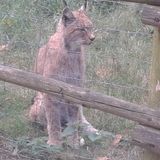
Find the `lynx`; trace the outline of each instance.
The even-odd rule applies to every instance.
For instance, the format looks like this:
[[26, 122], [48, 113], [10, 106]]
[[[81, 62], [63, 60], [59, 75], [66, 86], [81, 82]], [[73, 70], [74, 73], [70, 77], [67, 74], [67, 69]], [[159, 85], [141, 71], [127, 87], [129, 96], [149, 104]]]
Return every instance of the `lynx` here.
[[[93, 26], [91, 21], [86, 14], [85, 9], [86, 4], [80, 9], [75, 11], [71, 11], [67, 6], [63, 9], [62, 17], [59, 22], [57, 28], [56, 33], [51, 36], [47, 44], [40, 48], [36, 61], [35, 68], [35, 72], [44, 76], [52, 78], [74, 85], [81, 87], [84, 87], [84, 83], [85, 63], [84, 51], [83, 49], [84, 45], [90, 45], [95, 38], [93, 31]], [[38, 92], [36, 97], [34, 99], [34, 103], [31, 107], [30, 112], [30, 118], [34, 121], [38, 121], [45, 126], [47, 120], [48, 140], [48, 144], [53, 145], [61, 144], [61, 138], [60, 134], [65, 127], [66, 127], [68, 123], [75, 123], [80, 121], [88, 125], [88, 129], [95, 131], [97, 131], [85, 118], [83, 114], [82, 106], [67, 102], [63, 99], [58, 98], [50, 95]], [[78, 133], [76, 132], [72, 138], [75, 143], [78, 141]]]

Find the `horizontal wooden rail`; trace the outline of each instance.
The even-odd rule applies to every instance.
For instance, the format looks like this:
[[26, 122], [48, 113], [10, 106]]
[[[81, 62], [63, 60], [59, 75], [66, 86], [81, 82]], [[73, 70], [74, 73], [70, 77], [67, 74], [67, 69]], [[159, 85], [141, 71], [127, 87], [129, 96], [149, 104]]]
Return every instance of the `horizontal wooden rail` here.
[[160, 27], [160, 7], [157, 7], [146, 5], [143, 10], [142, 15], [142, 22], [145, 24], [154, 26], [159, 27]]
[[134, 144], [147, 149], [158, 154], [160, 154], [160, 130], [158, 130], [151, 128], [139, 125], [137, 125], [134, 130], [132, 134], [132, 140], [133, 144]]
[[115, 2], [113, 1], [117, 2], [115, 1], [119, 2], [124, 1], [129, 2], [140, 3], [147, 4], [151, 5], [160, 6], [160, 0], [95, 0], [98, 2], [103, 2], [107, 1], [105, 2], [110, 1], [108, 2], [112, 1]]
[[106, 112], [114, 114], [140, 123], [141, 124], [155, 128], [160, 129], [160, 112], [157, 111], [152, 109], [134, 104], [112, 97], [104, 95], [99, 93], [93, 92], [88, 89], [85, 89], [64, 83], [50, 78], [46, 78], [40, 75], [35, 74], [30, 72], [28, 72], [13, 68], [0, 65], [0, 80], [1, 80], [12, 83], [29, 88], [39, 91], [54, 95], [64, 99], [68, 101], [76, 103], [81, 104], [85, 107], [97, 109]]

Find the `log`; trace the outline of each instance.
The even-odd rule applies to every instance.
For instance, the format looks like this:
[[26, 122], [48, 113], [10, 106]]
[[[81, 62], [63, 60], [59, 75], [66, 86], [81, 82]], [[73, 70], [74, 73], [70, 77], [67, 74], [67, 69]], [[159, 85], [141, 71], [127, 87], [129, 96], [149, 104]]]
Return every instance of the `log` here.
[[[123, 1], [130, 2], [139, 3], [151, 5], [158, 6], [160, 6], [160, 1], [158, 0], [112, 0], [113, 3], [114, 1], [117, 2], [115, 1], [119, 2]], [[100, 1], [106, 2], [104, 1], [108, 2], [107, 1], [111, 2], [108, 0], [96, 0], [98, 2], [102, 2]]]
[[114, 114], [140, 123], [141, 124], [155, 128], [160, 129], [160, 112], [153, 109], [151, 109], [147, 107], [141, 106], [112, 97], [104, 95], [104, 94], [93, 92], [88, 89], [85, 89], [71, 85], [68, 84], [63, 82], [41, 76], [34, 73], [24, 71], [5, 66], [0, 65], [0, 80], [1, 80], [22, 86], [42, 92], [53, 95], [58, 97], [63, 98], [67, 101], [83, 105], [85, 107], [97, 109], [106, 112]]
[[160, 27], [160, 8], [158, 7], [150, 6], [146, 5], [143, 10], [142, 13], [142, 23], [149, 25], [156, 26], [156, 27]]
[[160, 130], [154, 129], [152, 128], [139, 125], [137, 125], [134, 130], [132, 134], [132, 140], [133, 144], [137, 145], [153, 152], [157, 154], [160, 154]]

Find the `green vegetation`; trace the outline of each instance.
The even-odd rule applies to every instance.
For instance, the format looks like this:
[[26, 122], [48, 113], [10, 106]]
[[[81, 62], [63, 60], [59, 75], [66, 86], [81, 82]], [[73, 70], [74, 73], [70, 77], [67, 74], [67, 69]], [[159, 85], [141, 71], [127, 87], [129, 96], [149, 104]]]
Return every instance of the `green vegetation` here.
[[[94, 24], [96, 32], [96, 40], [92, 45], [86, 48], [86, 86], [94, 90], [132, 102], [142, 104], [146, 104], [148, 91], [148, 84], [152, 35], [151, 34], [151, 28], [145, 26], [141, 23], [139, 13], [136, 9], [140, 7], [133, 4], [129, 5], [108, 2], [104, 3], [91, 3], [88, 12]], [[58, 0], [0, 0], [0, 45], [3, 44], [9, 43], [10, 47], [8, 51], [0, 53], [1, 55], [0, 60], [1, 64], [7, 65], [30, 71], [32, 70], [34, 61], [39, 47], [43, 45], [54, 32], [63, 8], [63, 4]], [[45, 134], [34, 128], [29, 123], [27, 119], [27, 111], [34, 93], [33, 91], [10, 84], [2, 82], [0, 82], [0, 131], [14, 138], [25, 137], [36, 137]], [[105, 130], [117, 133], [125, 133], [132, 129], [134, 123], [118, 117], [95, 110], [85, 109], [85, 113], [89, 121], [100, 130]], [[105, 149], [99, 152], [96, 151], [100, 150], [95, 146], [91, 146], [90, 152], [95, 151], [95, 156], [99, 154], [105, 154], [115, 155], [110, 150]], [[77, 9], [83, 2], [83, 0], [79, 1], [75, 0], [68, 0], [70, 7]], [[125, 151], [125, 156], [119, 159], [130, 160], [133, 154], [132, 151]]]

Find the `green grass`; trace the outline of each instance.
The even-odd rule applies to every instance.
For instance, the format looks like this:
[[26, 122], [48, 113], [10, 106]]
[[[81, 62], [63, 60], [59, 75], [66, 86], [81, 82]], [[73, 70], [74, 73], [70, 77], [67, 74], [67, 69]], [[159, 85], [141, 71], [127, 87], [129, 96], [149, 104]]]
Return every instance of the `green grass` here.
[[[152, 39], [150, 32], [152, 28], [143, 25], [140, 20], [140, 16], [136, 9], [135, 5], [128, 6], [124, 5], [114, 5], [110, 4], [100, 4], [92, 6], [89, 11], [89, 15], [90, 15], [96, 30], [96, 39], [92, 45], [86, 48], [86, 87], [96, 91], [132, 102], [140, 104], [146, 104], [147, 102], [148, 91], [149, 69], [151, 61]], [[42, 1], [44, 0], [37, 1], [38, 5], [33, 5], [33, 2], [16, 0], [14, 2], [7, 0], [3, 1], [3, 5], [0, 6], [0, 44], [6, 43], [9, 40], [13, 41], [10, 51], [1, 54], [0, 59], [1, 64], [9, 65], [18, 68], [31, 71], [33, 67], [34, 59], [38, 51], [38, 48], [43, 45], [54, 31], [60, 15], [62, 7], [59, 1]], [[34, 137], [42, 135], [38, 129], [34, 129], [29, 122], [26, 115], [34, 93], [33, 91], [17, 86], [1, 82], [0, 85], [0, 130], [12, 137], [16, 138], [25, 136]], [[125, 133], [134, 128], [135, 123], [113, 115], [95, 110], [85, 109], [85, 114], [89, 121], [100, 130], [105, 130], [117, 133]], [[105, 155], [106, 150], [97, 151], [99, 150], [95, 146], [90, 149], [90, 153], [100, 154], [100, 153]], [[130, 151], [125, 152], [126, 157], [120, 158], [116, 157], [125, 160], [128, 155], [128, 160], [134, 160], [134, 154]], [[78, 3], [74, 0], [69, 1], [73, 2], [69, 4], [75, 8], [79, 7], [82, 1]], [[106, 154], [112, 154], [109, 150]], [[49, 9], [45, 9], [47, 5]]]
[[10, 93], [6, 91], [5, 91], [3, 92], [2, 92], [0, 97], [1, 101], [1, 105], [0, 112], [2, 115], [0, 118], [1, 119], [0, 124], [0, 130], [4, 131], [5, 132], [11, 136], [15, 138], [16, 137], [23, 136], [27, 134], [31, 129], [31, 128], [25, 114], [25, 110], [27, 109], [27, 105], [28, 101], [22, 97], [15, 96], [13, 93], [13, 95]]

